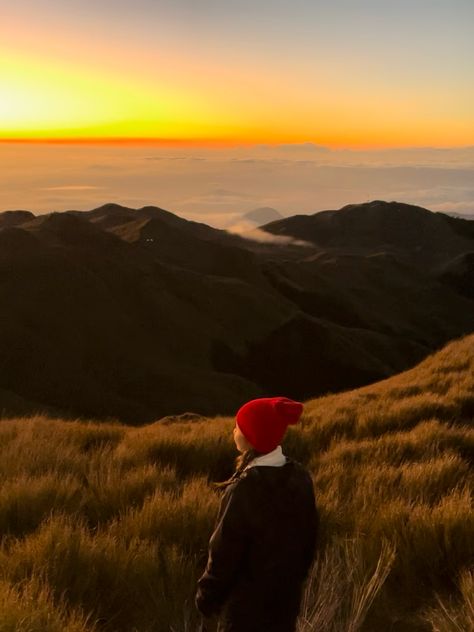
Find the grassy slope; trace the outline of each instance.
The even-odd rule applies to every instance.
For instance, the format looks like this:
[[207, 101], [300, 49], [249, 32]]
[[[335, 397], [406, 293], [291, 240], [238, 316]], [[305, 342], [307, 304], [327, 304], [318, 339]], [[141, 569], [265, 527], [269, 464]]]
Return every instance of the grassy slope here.
[[[67, 421], [33, 417], [0, 421], [0, 631], [43, 632], [122, 632], [181, 631], [195, 629], [194, 585], [205, 564], [207, 544], [220, 498], [208, 487], [208, 480], [221, 480], [231, 473], [236, 454], [231, 435], [232, 417], [131, 428], [118, 424]], [[283, 450], [306, 464], [312, 472], [322, 518], [321, 551], [307, 585], [298, 632], [327, 631], [428, 630], [450, 632], [469, 629], [472, 621], [473, 580], [468, 571], [474, 561], [474, 516], [472, 505], [474, 446], [474, 339], [473, 335], [454, 341], [410, 370], [369, 386], [308, 401], [300, 424], [286, 433]]]

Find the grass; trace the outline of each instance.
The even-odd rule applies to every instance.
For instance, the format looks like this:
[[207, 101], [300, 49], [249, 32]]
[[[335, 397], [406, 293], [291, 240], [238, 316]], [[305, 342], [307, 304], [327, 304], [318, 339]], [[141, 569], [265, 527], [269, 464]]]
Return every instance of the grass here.
[[464, 571], [459, 576], [458, 584], [459, 594], [456, 598], [442, 597], [436, 594], [436, 601], [435, 605], [427, 609], [425, 616], [427, 622], [435, 632], [465, 632], [473, 629], [474, 613], [474, 572]]
[[[208, 544], [220, 498], [209, 486], [210, 480], [222, 480], [230, 474], [236, 453], [232, 438], [233, 418], [218, 416], [191, 422], [155, 423], [136, 429], [116, 422], [68, 421], [33, 416], [0, 420], [0, 632], [194, 632], [198, 620], [193, 601], [196, 581], [205, 566]], [[455, 632], [474, 630], [474, 515], [472, 503], [474, 450], [474, 335], [455, 340], [407, 372], [361, 388], [308, 400], [299, 425], [288, 428], [282, 450], [305, 464], [312, 475], [322, 522], [319, 552], [306, 583], [297, 632], [377, 632], [384, 630]]]

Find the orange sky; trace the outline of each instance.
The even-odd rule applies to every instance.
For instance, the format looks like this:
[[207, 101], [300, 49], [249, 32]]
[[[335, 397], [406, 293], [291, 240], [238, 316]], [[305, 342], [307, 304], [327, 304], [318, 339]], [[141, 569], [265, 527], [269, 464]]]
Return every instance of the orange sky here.
[[[404, 0], [398, 9], [362, 1], [359, 12], [351, 11], [343, 0], [336, 0], [333, 10], [316, 0], [312, 3], [296, 0], [299, 10], [287, 13], [282, 4], [264, 1], [238, 14], [205, 0], [199, 13], [183, 0], [168, 4], [141, 0], [133, 10], [125, 3], [105, 1], [99, 8], [90, 1], [63, 3], [45, 0], [40, 9], [32, 0], [19, 0], [0, 24], [0, 140], [103, 142], [152, 142], [205, 144], [313, 142], [332, 147], [466, 146], [474, 144], [474, 83], [470, 79], [469, 54], [474, 53], [465, 22], [473, 13], [467, 2], [453, 0], [451, 9], [404, 12]], [[420, 0], [419, 7], [429, 5], [428, 0]]]

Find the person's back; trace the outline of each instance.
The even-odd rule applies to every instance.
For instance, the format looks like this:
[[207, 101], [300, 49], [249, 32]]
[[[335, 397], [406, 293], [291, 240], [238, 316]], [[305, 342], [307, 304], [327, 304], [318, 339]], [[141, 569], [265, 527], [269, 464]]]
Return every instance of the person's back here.
[[237, 484], [240, 488], [235, 496], [236, 505], [240, 506], [242, 514], [238, 519], [246, 521], [248, 538], [247, 551], [231, 592], [221, 614], [219, 631], [226, 632], [289, 632], [294, 630], [301, 602], [303, 584], [314, 558], [317, 534], [318, 516], [311, 477], [302, 465], [288, 458], [283, 467], [256, 466], [247, 470]]
[[285, 456], [285, 463], [280, 467], [255, 465], [243, 471], [226, 489], [222, 498], [214, 530], [209, 543], [209, 558], [205, 571], [198, 581], [196, 605], [204, 616], [219, 615], [218, 632], [293, 632], [300, 607], [303, 586], [315, 554], [319, 521], [311, 476], [302, 464]]

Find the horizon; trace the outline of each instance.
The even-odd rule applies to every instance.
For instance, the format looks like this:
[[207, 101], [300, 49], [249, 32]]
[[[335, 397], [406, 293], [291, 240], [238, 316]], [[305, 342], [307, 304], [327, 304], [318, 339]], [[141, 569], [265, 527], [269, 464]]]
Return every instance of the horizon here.
[[124, 145], [137, 146], [148, 145], [176, 147], [195, 147], [207, 149], [211, 148], [262, 147], [271, 147], [275, 148], [282, 147], [316, 147], [335, 151], [340, 150], [347, 151], [420, 150], [473, 149], [474, 145], [470, 143], [441, 145], [409, 144], [405, 145], [395, 144], [390, 145], [380, 144], [367, 144], [335, 145], [328, 144], [322, 145], [311, 140], [279, 142], [249, 141], [221, 138], [169, 138], [147, 137], [47, 137], [41, 138], [29, 137], [5, 138], [0, 137], [0, 144], [21, 144], [44, 145], [56, 144], [61, 145]]

